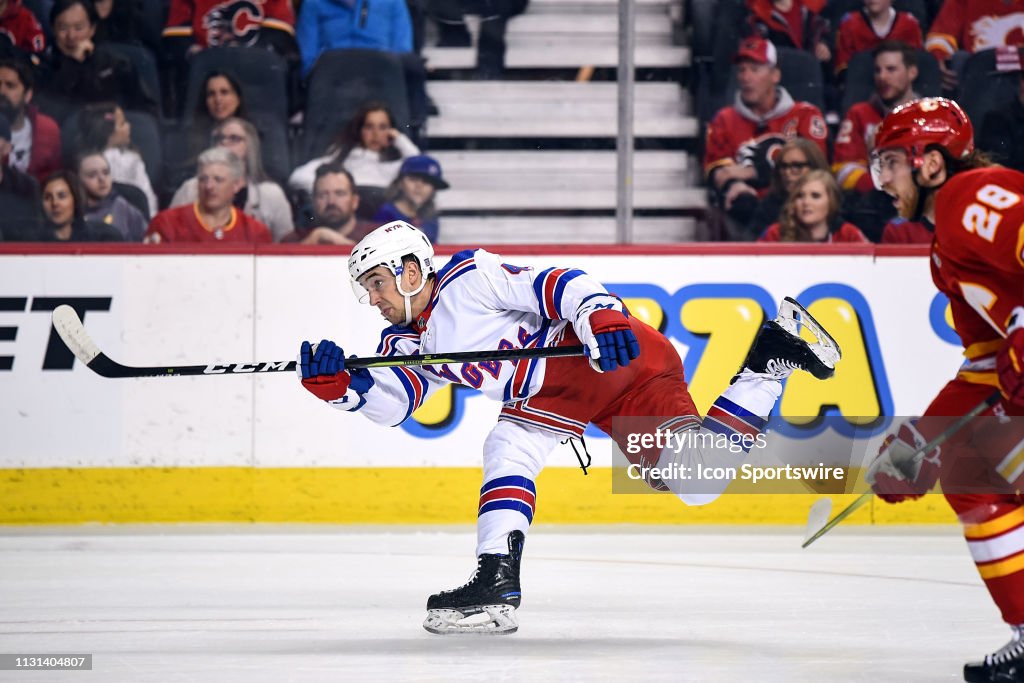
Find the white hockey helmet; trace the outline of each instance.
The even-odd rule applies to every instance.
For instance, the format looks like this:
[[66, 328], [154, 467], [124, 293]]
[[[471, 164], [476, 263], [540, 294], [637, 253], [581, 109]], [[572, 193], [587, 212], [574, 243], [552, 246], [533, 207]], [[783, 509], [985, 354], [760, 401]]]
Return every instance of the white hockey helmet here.
[[[380, 226], [365, 236], [353, 249], [347, 263], [353, 289], [360, 303], [367, 303], [369, 294], [359, 282], [359, 278], [378, 266], [384, 266], [394, 274], [399, 291], [407, 298], [417, 294], [424, 286], [429, 275], [436, 273], [433, 261], [434, 252], [431, 242], [423, 232], [405, 221], [397, 220]], [[424, 278], [415, 292], [405, 292], [401, 286], [401, 276], [404, 270], [403, 257], [413, 255], [418, 261]]]

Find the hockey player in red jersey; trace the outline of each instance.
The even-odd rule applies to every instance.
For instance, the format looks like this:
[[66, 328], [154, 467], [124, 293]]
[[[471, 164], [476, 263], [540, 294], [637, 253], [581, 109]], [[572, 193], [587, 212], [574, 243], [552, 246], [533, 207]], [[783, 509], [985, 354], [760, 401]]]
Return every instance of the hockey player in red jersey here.
[[[1017, 416], [1024, 416], [1024, 183], [1023, 173], [990, 164], [974, 147], [972, 122], [955, 102], [941, 98], [926, 98], [907, 103], [888, 114], [876, 134], [871, 170], [878, 188], [892, 195], [902, 217], [934, 224], [931, 263], [933, 281], [950, 300], [955, 328], [962, 341], [967, 359], [955, 378], [944, 387], [919, 420], [905, 422], [888, 438], [868, 471], [867, 481], [883, 500], [893, 503], [920, 497], [940, 480], [946, 498], [964, 526], [964, 533], [980, 575], [1013, 634], [1011, 642], [982, 661], [965, 665], [963, 678], [970, 682], [1024, 682], [1024, 500], [1020, 493], [1024, 478], [1024, 431]], [[991, 429], [996, 418], [966, 426], [934, 452], [914, 454], [958, 416], [963, 415], [991, 395], [994, 386], [1002, 391], [1002, 399], [985, 414], [1009, 422], [1007, 429]], [[982, 489], [964, 486], [964, 482], [987, 481]]]

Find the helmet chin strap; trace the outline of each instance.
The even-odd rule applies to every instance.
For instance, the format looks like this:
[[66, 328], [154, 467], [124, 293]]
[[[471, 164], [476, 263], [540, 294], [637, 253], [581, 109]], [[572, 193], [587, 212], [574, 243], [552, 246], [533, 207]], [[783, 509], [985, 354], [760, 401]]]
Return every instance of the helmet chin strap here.
[[401, 272], [396, 275], [396, 285], [398, 292], [404, 297], [404, 306], [405, 318], [404, 325], [410, 325], [413, 318], [411, 304], [412, 297], [422, 291], [427, 281], [426, 277], [421, 279], [421, 284], [413, 292], [407, 292], [402, 288], [401, 277]]

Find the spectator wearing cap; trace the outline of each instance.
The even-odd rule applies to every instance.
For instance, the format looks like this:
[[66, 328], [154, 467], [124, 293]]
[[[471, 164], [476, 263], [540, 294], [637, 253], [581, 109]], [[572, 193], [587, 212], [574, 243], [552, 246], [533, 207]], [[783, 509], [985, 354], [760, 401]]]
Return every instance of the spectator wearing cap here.
[[300, 226], [280, 240], [284, 243], [293, 242], [311, 244], [354, 245], [379, 225], [375, 222], [366, 222], [358, 220], [356, 212], [361, 202], [353, 177], [338, 161], [321, 165], [316, 171], [313, 189], [312, 202], [313, 215], [306, 225]]
[[732, 220], [742, 225], [747, 224], [760, 196], [767, 194], [775, 155], [787, 140], [798, 136], [812, 140], [827, 156], [827, 127], [820, 109], [809, 103], [795, 101], [785, 88], [780, 86], [781, 72], [777, 65], [777, 48], [770, 42], [756, 36], [743, 40], [734, 58], [738, 88], [734, 104], [718, 111], [709, 124], [706, 137], [704, 169], [707, 181], [715, 194], [718, 204]]
[[1024, 73], [1021, 52], [1016, 52], [1016, 62], [1006, 62], [1010, 65], [1004, 68], [1008, 71], [1016, 70], [1020, 77], [1018, 96], [1002, 106], [986, 113], [981, 123], [976, 141], [978, 148], [991, 154], [996, 162], [1020, 171], [1024, 171]]
[[62, 167], [61, 150], [61, 130], [52, 118], [40, 112], [32, 102], [35, 80], [32, 68], [20, 59], [0, 59], [0, 109], [11, 122], [12, 142], [13, 147], [9, 162], [12, 167], [28, 174], [40, 181]]
[[3, 219], [0, 223], [0, 239], [11, 241], [37, 241], [42, 239], [42, 217], [40, 209], [39, 186], [35, 179], [10, 166], [6, 160], [10, 158], [11, 144], [11, 127], [7, 118], [0, 113], [0, 215]]
[[443, 179], [441, 167], [437, 160], [427, 155], [418, 155], [406, 159], [402, 164], [398, 178], [391, 185], [386, 195], [385, 202], [376, 213], [374, 220], [381, 224], [397, 220], [405, 221], [421, 229], [433, 243], [438, 241], [439, 221], [434, 199], [436, 192], [448, 188], [449, 184]]

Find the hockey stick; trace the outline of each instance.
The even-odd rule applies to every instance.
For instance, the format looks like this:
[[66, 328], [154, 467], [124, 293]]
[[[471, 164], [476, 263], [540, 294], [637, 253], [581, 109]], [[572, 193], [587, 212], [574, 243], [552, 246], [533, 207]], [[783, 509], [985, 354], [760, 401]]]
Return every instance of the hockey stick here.
[[[107, 357], [89, 336], [76, 311], [70, 305], [60, 305], [52, 313], [52, 323], [58, 334], [74, 355], [88, 367], [100, 375], [108, 378], [245, 374], [294, 371], [298, 361], [258, 362], [179, 366], [154, 366], [140, 367], [123, 365]], [[584, 346], [572, 346], [462, 352], [380, 357], [345, 358], [345, 366], [349, 368], [363, 368], [436, 365], [451, 363], [494, 361], [573, 356], [584, 355]]]
[[[870, 500], [874, 494], [871, 490], [862, 494], [851, 504], [826, 523], [832, 505], [830, 499], [823, 499], [816, 502], [810, 510], [804, 541], [801, 547], [805, 548], [822, 536]], [[1001, 392], [997, 390], [967, 413], [958, 419], [932, 440], [915, 451], [911, 457], [915, 457], [919, 454], [927, 452], [939, 447], [976, 417], [999, 401], [1001, 397]]]

